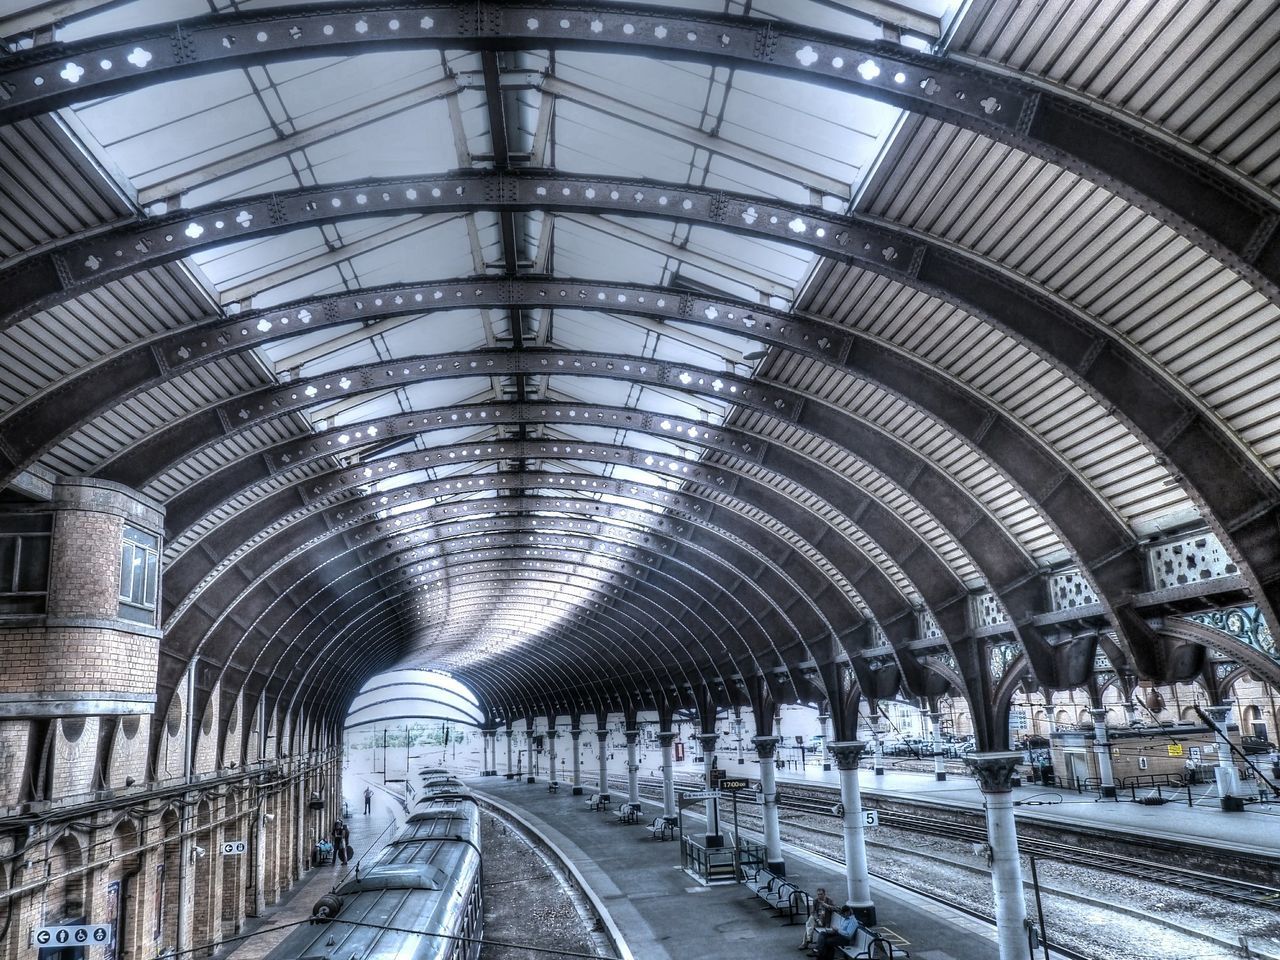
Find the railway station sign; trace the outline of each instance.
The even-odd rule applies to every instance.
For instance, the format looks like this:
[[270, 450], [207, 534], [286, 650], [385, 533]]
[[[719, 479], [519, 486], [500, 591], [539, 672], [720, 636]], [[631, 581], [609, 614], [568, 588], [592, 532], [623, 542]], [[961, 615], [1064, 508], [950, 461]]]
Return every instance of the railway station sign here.
[[720, 795], [719, 790], [706, 790], [702, 791], [680, 794], [680, 802], [690, 802], [703, 801], [713, 799], [719, 799]]
[[226, 841], [221, 844], [221, 851], [224, 856], [235, 855], [241, 855], [246, 852], [247, 846], [244, 841]]
[[113, 926], [109, 924], [80, 924], [78, 925], [66, 925], [46, 926], [37, 928], [34, 935], [35, 944], [41, 948], [101, 946], [105, 947], [111, 944], [113, 939]]
[[875, 827], [879, 826], [879, 814], [877, 810], [862, 810], [863, 824], [866, 827]]
[[1168, 756], [1173, 757], [1179, 757], [1183, 756], [1183, 746], [1179, 743], [1172, 743], [1167, 745]]
[[734, 779], [724, 779], [719, 782], [719, 789], [723, 791], [739, 791], [747, 789], [749, 785], [749, 780], [741, 778]]

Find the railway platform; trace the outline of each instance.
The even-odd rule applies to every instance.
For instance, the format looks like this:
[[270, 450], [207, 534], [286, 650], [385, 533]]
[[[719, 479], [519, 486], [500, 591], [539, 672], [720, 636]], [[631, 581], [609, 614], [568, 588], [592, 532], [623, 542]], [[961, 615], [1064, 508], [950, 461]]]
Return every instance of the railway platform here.
[[[744, 957], [797, 957], [803, 927], [777, 919], [741, 884], [703, 886], [681, 869], [679, 843], [655, 840], [643, 825], [619, 824], [611, 814], [592, 812], [568, 792], [550, 793], [541, 782], [533, 785], [499, 778], [471, 778], [472, 788], [516, 814], [573, 864], [609, 914], [637, 960], [673, 960], [694, 955], [712, 960], [739, 960]], [[995, 960], [994, 929], [954, 909], [872, 879], [879, 926], [905, 945], [914, 960]], [[823, 885], [840, 901], [845, 882], [841, 864], [789, 848], [787, 877], [808, 891]], [[646, 802], [645, 817], [661, 813], [659, 805]], [[686, 810], [685, 822], [699, 819]]]
[[[354, 855], [348, 868], [335, 861], [311, 869], [259, 917], [248, 920], [238, 940], [227, 943], [215, 955], [226, 960], [259, 960], [285, 939], [297, 924], [309, 922], [316, 901], [331, 890], [359, 861], [377, 853], [405, 822], [403, 808], [392, 791], [379, 789], [377, 783], [368, 783], [375, 791], [370, 815], [364, 815], [358, 802], [366, 785], [365, 779], [347, 776], [344, 783], [344, 792], [350, 804], [352, 815], [346, 818]], [[337, 815], [326, 811], [326, 825]]]
[[[1075, 825], [1095, 832], [1132, 834], [1280, 858], [1280, 803], [1251, 804], [1241, 813], [1222, 812], [1215, 799], [1198, 800], [1188, 807], [1185, 793], [1171, 792], [1172, 801], [1155, 807], [1126, 800], [1102, 800], [1064, 788], [1027, 785], [1013, 789], [1017, 819]], [[877, 776], [864, 767], [859, 778], [863, 798], [897, 798], [981, 811], [982, 795], [973, 779], [962, 776], [952, 776], [939, 783], [932, 773], [890, 772]], [[787, 784], [815, 784], [839, 789], [835, 771], [816, 769], [779, 773], [780, 790]], [[744, 767], [754, 772], [759, 767], [750, 761]]]

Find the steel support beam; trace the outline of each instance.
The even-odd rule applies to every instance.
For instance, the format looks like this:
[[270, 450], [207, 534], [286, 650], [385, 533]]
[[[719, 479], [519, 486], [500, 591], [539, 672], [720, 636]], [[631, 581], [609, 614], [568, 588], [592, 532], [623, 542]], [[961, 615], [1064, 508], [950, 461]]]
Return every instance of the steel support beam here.
[[782, 21], [615, 5], [603, 10], [553, 3], [382, 4], [375, 8], [338, 9], [325, 5], [199, 17], [75, 43], [44, 45], [0, 65], [0, 86], [7, 96], [0, 106], [0, 122], [9, 122], [75, 103], [183, 77], [272, 62], [397, 49], [491, 50], [568, 48], [701, 62], [778, 74], [841, 89], [973, 130], [1055, 163], [1098, 183], [1169, 223], [1252, 279], [1274, 299], [1280, 279], [1280, 213], [1274, 199], [1165, 135], [1081, 95], [1069, 95], [972, 64], [814, 30]]

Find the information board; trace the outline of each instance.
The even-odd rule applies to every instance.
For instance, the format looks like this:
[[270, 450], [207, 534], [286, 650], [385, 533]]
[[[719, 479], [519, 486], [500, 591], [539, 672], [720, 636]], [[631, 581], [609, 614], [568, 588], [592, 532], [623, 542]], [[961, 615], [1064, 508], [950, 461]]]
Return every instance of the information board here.
[[223, 855], [241, 855], [246, 852], [247, 846], [244, 841], [226, 841], [221, 844], [221, 851]]
[[721, 780], [719, 784], [719, 789], [723, 791], [738, 791], [747, 789], [749, 786], [749, 780], [740, 778], [734, 779], [730, 779], [726, 778]]
[[45, 926], [36, 929], [34, 939], [37, 947], [82, 946], [108, 946], [112, 943], [113, 926], [109, 924], [82, 924], [72, 925]]

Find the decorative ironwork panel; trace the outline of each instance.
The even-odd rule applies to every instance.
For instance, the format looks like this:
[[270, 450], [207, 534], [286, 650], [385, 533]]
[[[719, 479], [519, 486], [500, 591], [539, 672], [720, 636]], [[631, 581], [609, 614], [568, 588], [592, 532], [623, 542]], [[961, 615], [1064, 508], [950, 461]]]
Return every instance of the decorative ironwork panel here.
[[970, 606], [974, 628], [988, 627], [1008, 622], [1009, 619], [1001, 603], [994, 593], [989, 592], [971, 596]]
[[1078, 568], [1069, 568], [1049, 575], [1049, 590], [1051, 610], [1057, 612], [1099, 603], [1099, 599], [1091, 584]]
[[1009, 666], [1021, 653], [1021, 646], [1016, 642], [1011, 641], [992, 644], [989, 654], [989, 669], [993, 680], [999, 681], [1005, 674]]
[[1275, 638], [1268, 624], [1260, 614], [1256, 606], [1242, 606], [1185, 615], [1187, 619], [1220, 631], [1275, 660], [1280, 661], [1280, 657]]
[[1204, 532], [1182, 539], [1152, 546], [1147, 554], [1153, 589], [1161, 589], [1176, 587], [1211, 579], [1237, 575], [1239, 571], [1215, 535], [1209, 532]]

